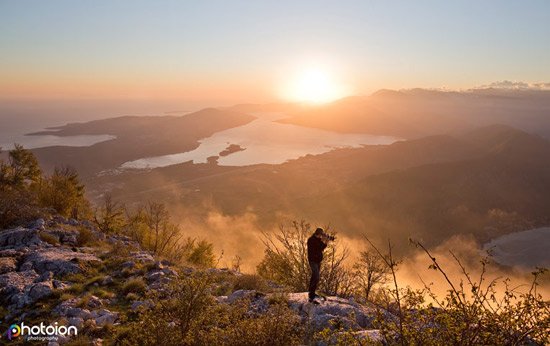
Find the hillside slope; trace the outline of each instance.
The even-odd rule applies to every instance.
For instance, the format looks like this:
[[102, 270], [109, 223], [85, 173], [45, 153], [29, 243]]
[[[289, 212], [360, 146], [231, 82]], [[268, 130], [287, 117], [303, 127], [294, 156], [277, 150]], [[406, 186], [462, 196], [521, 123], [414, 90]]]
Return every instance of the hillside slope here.
[[210, 108], [183, 116], [143, 117], [124, 117], [93, 121], [91, 122], [70, 124], [50, 131], [40, 132], [34, 134], [54, 134], [58, 136], [106, 134], [117, 136], [116, 139], [98, 143], [89, 147], [52, 147], [40, 148], [32, 150], [39, 160], [42, 166], [49, 169], [57, 165], [70, 165], [77, 169], [82, 177], [91, 177], [103, 170], [115, 169], [125, 162], [145, 157], [162, 155], [190, 151], [198, 146], [198, 140], [208, 137], [217, 132], [230, 128], [243, 125], [254, 120], [255, 116]]
[[454, 234], [471, 233], [483, 241], [504, 233], [550, 223], [550, 143], [542, 138], [504, 126], [490, 126], [465, 135], [462, 139], [484, 149], [484, 155], [476, 158], [424, 165], [367, 177], [339, 191], [320, 195], [302, 201], [306, 215], [333, 215], [333, 223], [355, 230], [397, 238], [412, 236], [423, 239], [429, 244], [436, 244]]

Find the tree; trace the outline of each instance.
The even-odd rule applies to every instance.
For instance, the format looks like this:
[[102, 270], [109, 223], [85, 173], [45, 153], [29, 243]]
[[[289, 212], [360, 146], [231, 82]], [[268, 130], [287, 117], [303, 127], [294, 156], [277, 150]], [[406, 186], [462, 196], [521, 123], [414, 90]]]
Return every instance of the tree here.
[[103, 205], [95, 210], [94, 220], [99, 229], [103, 232], [107, 234], [118, 232], [121, 230], [125, 223], [123, 215], [123, 207], [113, 200], [111, 194], [104, 194], [104, 201]]
[[360, 253], [360, 258], [358, 262], [353, 265], [353, 275], [355, 279], [356, 288], [363, 297], [368, 300], [374, 286], [386, 283], [389, 275], [389, 269], [386, 264], [374, 250], [368, 249]]
[[209, 267], [213, 267], [215, 264], [215, 258], [213, 250], [213, 244], [203, 240], [198, 241], [193, 238], [187, 238], [186, 242], [181, 249], [181, 252], [186, 262], [204, 268]]
[[176, 262], [183, 261], [199, 266], [206, 267], [214, 265], [213, 245], [203, 240], [198, 242], [193, 238], [187, 238], [186, 242], [182, 241], [183, 235], [180, 228], [177, 224], [171, 222], [169, 213], [166, 207], [163, 203], [153, 202], [149, 202], [145, 205], [141, 205], [133, 212], [127, 212], [127, 216], [128, 222], [124, 232], [134, 239], [144, 248], [150, 251], [156, 255], [164, 257]]
[[[265, 246], [265, 253], [263, 259], [257, 268], [258, 273], [265, 278], [278, 282], [299, 291], [307, 291], [310, 277], [310, 269], [307, 257], [307, 240], [312, 233], [310, 224], [303, 220], [300, 222], [294, 221], [289, 225], [280, 225], [278, 233], [272, 234], [264, 233], [262, 240]], [[324, 259], [321, 264], [321, 279], [319, 285], [320, 289], [328, 294], [339, 294], [344, 295], [348, 293], [350, 288], [349, 274], [344, 267], [344, 261], [348, 255], [348, 250], [340, 248], [336, 242], [330, 242], [324, 253]]]
[[39, 216], [41, 212], [37, 204], [36, 187], [41, 178], [41, 171], [37, 161], [32, 152], [25, 149], [20, 145], [15, 144], [15, 148], [8, 153], [8, 162], [0, 161], [0, 228], [4, 228], [10, 226], [26, 222]]
[[56, 167], [52, 175], [44, 179], [41, 183], [39, 197], [42, 205], [54, 208], [60, 214], [64, 216], [70, 216], [77, 219], [80, 213], [89, 209], [88, 201], [84, 197], [85, 188], [79, 179], [78, 174], [74, 168], [68, 167]]
[[16, 188], [28, 188], [31, 184], [39, 181], [42, 173], [35, 156], [29, 150], [25, 149], [20, 144], [15, 144], [14, 149], [9, 151], [8, 159], [8, 163], [0, 162], [0, 185], [5, 188], [7, 187]]

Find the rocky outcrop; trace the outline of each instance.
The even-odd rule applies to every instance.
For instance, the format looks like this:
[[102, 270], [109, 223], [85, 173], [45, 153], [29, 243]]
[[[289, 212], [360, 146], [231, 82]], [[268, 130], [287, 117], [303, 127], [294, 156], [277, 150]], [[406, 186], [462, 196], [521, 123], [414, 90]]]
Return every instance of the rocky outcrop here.
[[[116, 311], [128, 304], [125, 308], [136, 313], [152, 308], [155, 304], [143, 295], [142, 291], [153, 291], [162, 292], [173, 279], [180, 275], [169, 261], [159, 261], [148, 252], [141, 249], [137, 243], [126, 236], [114, 234], [106, 236], [97, 230], [91, 223], [57, 217], [45, 220], [39, 219], [24, 227], [0, 231], [0, 302], [8, 312], [2, 319], [13, 321], [23, 320], [29, 316], [41, 316], [65, 321], [67, 325], [93, 331], [121, 321], [121, 312]], [[127, 294], [120, 294], [119, 290], [124, 286], [126, 279], [144, 278], [145, 289]], [[81, 231], [87, 232], [85, 244], [93, 244], [98, 241], [103, 241], [102, 248], [81, 246]], [[48, 298], [54, 294], [58, 296], [73, 297], [59, 302]], [[113, 248], [119, 247], [126, 249], [119, 254], [109, 252], [111, 248], [111, 243]], [[68, 342], [70, 338], [59, 338], [58, 345]], [[43, 301], [44, 310], [33, 304]], [[126, 318], [122, 311], [122, 321]]]
[[372, 328], [372, 323], [376, 314], [375, 310], [366, 307], [353, 301], [353, 299], [347, 299], [336, 297], [327, 297], [326, 301], [320, 304], [313, 304], [308, 302], [308, 292], [302, 293], [289, 293], [288, 298], [289, 306], [303, 317], [309, 320], [316, 329], [333, 328], [335, 323], [347, 329], [359, 329]]
[[[336, 297], [327, 297], [326, 301], [320, 304], [313, 304], [308, 302], [308, 292], [302, 293], [289, 293], [287, 297], [289, 307], [302, 317], [303, 321], [307, 323], [317, 330], [322, 330], [326, 328], [333, 329], [337, 326], [353, 330], [363, 330], [367, 328], [373, 328], [372, 324], [376, 315], [375, 309], [364, 306], [353, 301], [353, 299], [347, 299]], [[273, 294], [265, 294], [252, 290], [237, 290], [230, 295], [217, 297], [219, 303], [233, 304], [238, 301], [245, 299], [250, 302], [250, 312], [261, 313], [267, 310], [269, 306], [269, 301]]]
[[39, 277], [37, 273], [32, 270], [22, 272], [11, 272], [0, 275], [0, 288], [1, 296], [5, 299], [15, 294], [23, 293], [27, 287], [34, 283], [34, 280]]
[[21, 272], [11, 272], [1, 275], [0, 276], [0, 295], [3, 301], [7, 304], [9, 309], [13, 310], [19, 308], [32, 304], [38, 300], [48, 296], [53, 292], [53, 284], [51, 280], [39, 280], [40, 276], [33, 270]]
[[42, 242], [38, 234], [38, 230], [34, 229], [29, 229], [20, 227], [13, 229], [5, 230], [0, 233], [0, 249], [8, 247], [12, 249], [19, 249], [25, 247], [36, 246], [42, 244]]
[[22, 267], [27, 266], [25, 267], [33, 268], [36, 272], [41, 273], [49, 271], [53, 272], [55, 276], [80, 272], [83, 264], [87, 264], [100, 261], [95, 255], [87, 253], [75, 252], [70, 249], [61, 247], [56, 247], [54, 248], [47, 248], [34, 251], [25, 257]]

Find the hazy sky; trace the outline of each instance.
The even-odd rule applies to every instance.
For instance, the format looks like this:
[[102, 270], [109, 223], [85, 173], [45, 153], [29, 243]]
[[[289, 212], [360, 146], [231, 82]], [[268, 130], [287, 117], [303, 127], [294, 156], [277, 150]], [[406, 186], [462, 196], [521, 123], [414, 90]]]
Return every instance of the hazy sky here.
[[433, 87], [466, 88], [502, 80], [550, 82], [550, 0], [402, 1], [281, 1], [182, 1], [115, 1], [0, 0], [0, 94], [4, 96], [74, 97], [185, 98], [201, 100], [225, 100], [239, 102], [268, 101], [280, 97], [282, 86], [302, 70], [314, 65], [329, 71], [332, 80], [349, 88], [350, 92], [364, 94], [383, 88]]

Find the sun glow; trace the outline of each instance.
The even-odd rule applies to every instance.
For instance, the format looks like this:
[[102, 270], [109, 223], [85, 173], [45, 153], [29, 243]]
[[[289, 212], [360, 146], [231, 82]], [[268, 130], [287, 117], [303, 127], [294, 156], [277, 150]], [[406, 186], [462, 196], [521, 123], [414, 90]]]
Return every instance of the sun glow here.
[[327, 70], [321, 67], [310, 67], [300, 71], [284, 90], [284, 97], [289, 100], [307, 103], [312, 103], [317, 104], [330, 102], [349, 95], [349, 89], [335, 81]]

